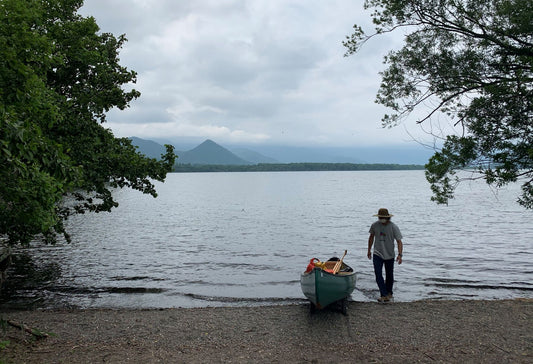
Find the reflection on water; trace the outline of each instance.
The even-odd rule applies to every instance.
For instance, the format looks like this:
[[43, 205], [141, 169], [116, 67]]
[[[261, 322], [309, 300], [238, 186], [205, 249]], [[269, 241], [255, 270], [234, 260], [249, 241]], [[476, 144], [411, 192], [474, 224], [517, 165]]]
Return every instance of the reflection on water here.
[[62, 268], [56, 261], [50, 261], [39, 264], [35, 263], [31, 256], [23, 252], [18, 252], [12, 256], [12, 261], [8, 273], [8, 278], [2, 287], [1, 294], [2, 301], [8, 300], [8, 306], [32, 308], [31, 307], [40, 305], [42, 301], [42, 297], [39, 293], [43, 287], [54, 286], [61, 276]]
[[409, 301], [423, 299], [495, 299], [533, 296], [533, 226], [530, 222], [533, 214], [514, 203], [520, 186], [512, 186], [494, 193], [480, 181], [462, 184], [449, 206], [439, 206], [429, 201], [430, 192], [422, 171], [388, 171], [384, 172], [306, 172], [171, 174], [165, 184], [158, 184], [159, 197], [155, 199], [130, 190], [116, 191], [120, 207], [111, 213], [76, 215], [67, 223], [74, 241], [71, 245], [41, 246], [23, 250], [32, 256], [31, 267], [44, 270], [43, 278], [16, 290], [12, 285], [10, 300], [4, 299], [3, 306], [31, 301], [41, 307], [194, 307], [198, 306], [280, 304], [305, 301], [299, 285], [299, 276], [311, 258], [327, 259], [348, 250], [345, 261], [357, 271], [357, 287], [351, 298], [357, 301], [374, 300], [378, 294], [371, 263], [366, 257], [368, 229], [379, 207], [388, 207], [404, 236], [404, 263], [396, 268], [395, 301]]

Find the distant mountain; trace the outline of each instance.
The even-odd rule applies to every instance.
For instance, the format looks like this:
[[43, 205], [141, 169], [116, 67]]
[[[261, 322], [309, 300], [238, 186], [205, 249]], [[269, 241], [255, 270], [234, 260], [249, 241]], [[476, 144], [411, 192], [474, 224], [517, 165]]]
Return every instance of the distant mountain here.
[[378, 163], [407, 165], [412, 164], [426, 164], [435, 151], [416, 144], [397, 146], [359, 147], [307, 147], [264, 145], [244, 145], [223, 147], [211, 140], [186, 139], [166, 140], [147, 140], [136, 137], [131, 137], [132, 143], [139, 147], [139, 152], [149, 157], [159, 159], [161, 154], [166, 153], [163, 144], [172, 144], [178, 149], [174, 152], [180, 157], [175, 162], [182, 164], [201, 164], [244, 165], [264, 163], [339, 163], [372, 164]]
[[151, 140], [147, 140], [136, 137], [129, 137], [133, 145], [138, 147], [138, 151], [146, 156], [150, 158], [160, 159], [161, 155], [166, 153], [166, 148], [162, 145], [155, 142]]
[[[183, 164], [205, 165], [209, 164], [216, 165], [246, 165], [258, 163], [240, 157], [225, 148], [210, 140], [206, 140], [192, 149], [187, 151], [182, 151], [174, 150], [177, 156], [176, 163]], [[132, 144], [138, 147], [138, 151], [148, 157], [153, 158], [160, 159], [162, 154], [166, 154], [166, 148], [162, 145], [151, 140], [147, 140], [136, 137], [130, 137]]]
[[304, 147], [272, 145], [259, 145], [251, 147], [245, 146], [257, 152], [275, 159], [282, 163], [361, 163], [372, 164], [376, 163], [391, 164], [426, 164], [435, 151], [433, 149], [414, 143], [403, 145], [391, 145], [360, 147]]
[[188, 151], [194, 148], [199, 145], [207, 139], [209, 139], [205, 137], [173, 137], [172, 139], [168, 138], [150, 138], [155, 142], [161, 145], [169, 144], [174, 146], [177, 151]]
[[178, 156], [177, 163], [182, 164], [197, 164], [232, 165], [248, 165], [252, 163], [239, 157], [225, 148], [210, 140], [207, 140], [196, 147], [189, 151], [181, 152]]
[[255, 151], [249, 149], [243, 148], [232, 148], [231, 151], [236, 155], [241, 158], [254, 164], [265, 163], [279, 163], [279, 161], [273, 158], [268, 157]]

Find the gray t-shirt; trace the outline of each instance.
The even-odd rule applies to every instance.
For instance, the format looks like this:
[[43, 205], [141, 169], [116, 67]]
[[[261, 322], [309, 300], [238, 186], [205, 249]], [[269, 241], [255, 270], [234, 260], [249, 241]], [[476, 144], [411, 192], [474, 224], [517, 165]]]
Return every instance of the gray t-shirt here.
[[400, 231], [398, 227], [394, 223], [390, 221], [385, 225], [376, 220], [371, 226], [369, 232], [374, 235], [374, 253], [380, 257], [385, 260], [394, 259], [395, 255], [394, 240], [401, 240], [402, 236]]

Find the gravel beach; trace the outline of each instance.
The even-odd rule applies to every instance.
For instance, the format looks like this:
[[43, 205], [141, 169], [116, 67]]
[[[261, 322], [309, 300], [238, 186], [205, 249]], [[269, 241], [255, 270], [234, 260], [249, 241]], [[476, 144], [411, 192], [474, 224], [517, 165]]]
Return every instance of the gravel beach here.
[[102, 309], [37, 311], [9, 311], [0, 313], [4, 320], [20, 323], [52, 334], [47, 338], [37, 339], [24, 331], [10, 326], [3, 332], [1, 341], [10, 340], [8, 346], [0, 352], [0, 362], [15, 363], [198, 363], [223, 362], [248, 363], [364, 362], [395, 362], [533, 363], [533, 299], [490, 301], [435, 301], [401, 302], [385, 304], [349, 302], [347, 317], [333, 310], [323, 310], [310, 314], [308, 305], [245, 307], [143, 310]]

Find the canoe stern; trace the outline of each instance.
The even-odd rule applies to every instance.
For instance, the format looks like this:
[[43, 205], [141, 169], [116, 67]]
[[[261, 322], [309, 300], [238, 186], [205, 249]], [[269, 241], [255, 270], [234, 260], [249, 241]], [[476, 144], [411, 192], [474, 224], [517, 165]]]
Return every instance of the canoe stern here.
[[355, 288], [355, 281], [356, 279], [355, 272], [334, 274], [329, 273], [319, 268], [314, 268], [311, 272], [302, 274], [300, 279], [302, 291], [307, 298], [316, 306], [319, 308], [323, 308], [332, 303], [343, 299], [349, 297]]

